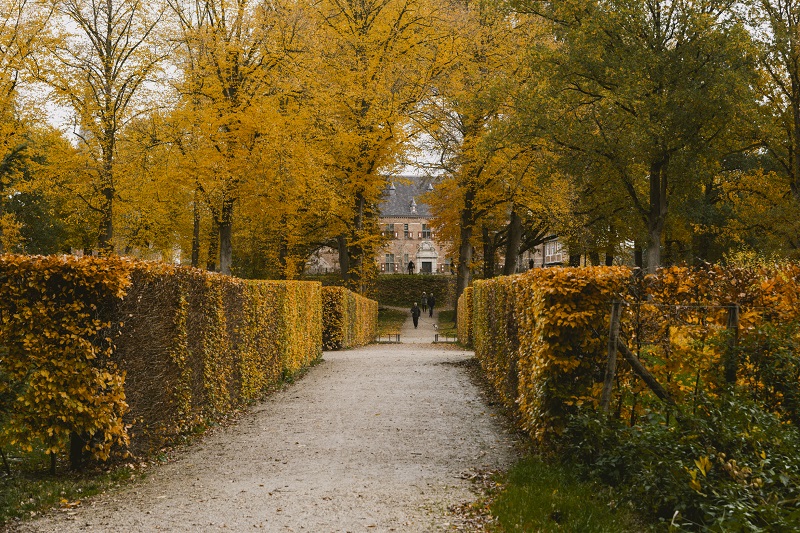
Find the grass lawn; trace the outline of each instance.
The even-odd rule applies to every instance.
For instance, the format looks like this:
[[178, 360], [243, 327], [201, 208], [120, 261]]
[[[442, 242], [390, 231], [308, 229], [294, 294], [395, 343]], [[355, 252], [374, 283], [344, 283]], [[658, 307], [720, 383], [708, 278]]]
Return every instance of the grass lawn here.
[[566, 467], [539, 457], [533, 456], [523, 460], [510, 470], [504, 488], [495, 497], [491, 505], [491, 512], [498, 520], [504, 533], [563, 532], [588, 533], [620, 533], [642, 531], [642, 526], [631, 512], [623, 508], [614, 509], [608, 504], [614, 500], [610, 491], [594, 484], [579, 481]]
[[453, 335], [457, 335], [457, 325], [454, 321], [455, 310], [442, 310], [438, 312], [438, 330], [440, 334]]
[[406, 318], [410, 317], [410, 312], [385, 308], [380, 308], [378, 314], [378, 335], [385, 335], [399, 333]]
[[99, 470], [78, 473], [67, 471], [68, 465], [62, 461], [58, 462], [56, 476], [49, 474], [49, 456], [36, 451], [29, 453], [20, 453], [6, 447], [5, 452], [8, 458], [11, 469], [10, 477], [4, 470], [0, 475], [0, 531], [4, 524], [14, 520], [28, 518], [55, 506], [68, 507], [74, 506], [81, 500], [136, 477], [143, 477], [144, 473], [125, 465], [107, 471]]

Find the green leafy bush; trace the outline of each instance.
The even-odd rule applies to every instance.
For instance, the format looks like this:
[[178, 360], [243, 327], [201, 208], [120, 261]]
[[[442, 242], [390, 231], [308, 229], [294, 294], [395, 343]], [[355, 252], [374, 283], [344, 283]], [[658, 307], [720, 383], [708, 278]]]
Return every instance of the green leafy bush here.
[[639, 511], [660, 521], [691, 530], [736, 531], [796, 531], [800, 526], [800, 435], [795, 427], [783, 423], [777, 416], [762, 409], [751, 401], [731, 395], [703, 402], [694, 414], [683, 417], [671, 425], [652, 423], [631, 427], [588, 410], [572, 417], [559, 441], [564, 459], [581, 470], [590, 478], [612, 485], [624, 499], [635, 504]]

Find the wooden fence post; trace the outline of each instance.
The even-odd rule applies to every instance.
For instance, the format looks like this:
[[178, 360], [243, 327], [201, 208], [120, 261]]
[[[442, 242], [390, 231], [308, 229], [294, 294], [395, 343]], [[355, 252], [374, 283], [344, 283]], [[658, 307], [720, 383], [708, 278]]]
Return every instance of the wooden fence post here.
[[724, 366], [725, 378], [726, 382], [731, 385], [736, 383], [738, 368], [738, 356], [737, 352], [739, 331], [739, 308], [738, 304], [733, 304], [728, 309], [728, 316], [727, 327], [729, 334], [727, 349]]
[[603, 412], [607, 413], [610, 405], [611, 393], [616, 370], [616, 361], [620, 326], [621, 302], [617, 300], [612, 302], [609, 333], [608, 350], [607, 348], [608, 357], [603, 388], [602, 390], [601, 405]]

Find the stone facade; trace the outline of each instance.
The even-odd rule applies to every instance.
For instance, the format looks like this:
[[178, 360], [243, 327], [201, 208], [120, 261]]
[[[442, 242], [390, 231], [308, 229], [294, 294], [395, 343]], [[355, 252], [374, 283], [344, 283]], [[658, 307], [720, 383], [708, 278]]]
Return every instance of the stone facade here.
[[429, 224], [429, 208], [424, 202], [424, 195], [432, 192], [434, 188], [430, 181], [425, 178], [416, 176], [400, 176], [391, 183], [384, 196], [384, 200], [380, 206], [380, 227], [388, 241], [375, 257], [381, 273], [409, 273], [409, 263], [413, 263], [413, 273], [434, 274], [451, 274], [452, 259], [447, 257], [442, 243], [438, 242]]

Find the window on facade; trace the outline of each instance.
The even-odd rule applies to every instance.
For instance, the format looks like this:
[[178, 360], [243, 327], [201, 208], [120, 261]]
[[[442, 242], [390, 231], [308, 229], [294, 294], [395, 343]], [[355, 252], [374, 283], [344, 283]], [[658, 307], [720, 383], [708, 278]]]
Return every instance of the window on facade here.
[[389, 253], [385, 254], [385, 272], [394, 272], [395, 270], [395, 258], [394, 254], [390, 254]]
[[384, 235], [389, 238], [393, 238], [394, 236], [394, 224], [386, 224], [384, 230]]
[[425, 239], [431, 239], [431, 232], [430, 228], [428, 224], [422, 224], [422, 238]]
[[403, 257], [403, 264], [407, 266], [409, 262], [409, 254], [404, 254]]
[[404, 238], [407, 239], [412, 238], [410, 235], [409, 229], [409, 225], [408, 224], [404, 224]]

